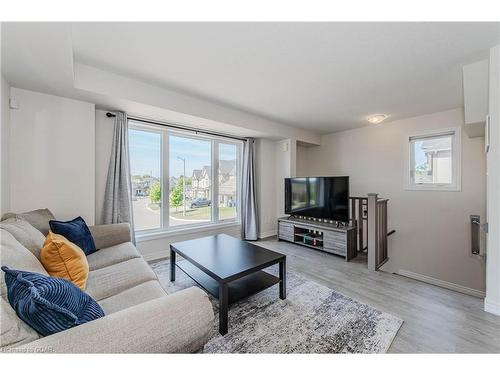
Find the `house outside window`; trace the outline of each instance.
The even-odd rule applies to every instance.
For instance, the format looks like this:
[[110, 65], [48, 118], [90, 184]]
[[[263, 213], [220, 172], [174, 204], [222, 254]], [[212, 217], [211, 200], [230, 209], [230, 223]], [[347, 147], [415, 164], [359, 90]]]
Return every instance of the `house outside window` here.
[[461, 191], [461, 136], [460, 127], [427, 132], [422, 134], [415, 135], [408, 137], [408, 161], [405, 168], [406, 182], [406, 190], [428, 190]]

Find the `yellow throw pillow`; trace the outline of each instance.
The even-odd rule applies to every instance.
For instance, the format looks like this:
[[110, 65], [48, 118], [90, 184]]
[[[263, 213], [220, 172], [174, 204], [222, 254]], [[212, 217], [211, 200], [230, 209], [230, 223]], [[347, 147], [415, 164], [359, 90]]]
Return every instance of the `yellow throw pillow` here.
[[40, 261], [50, 276], [66, 279], [72, 282], [84, 291], [89, 273], [89, 266], [85, 255], [82, 249], [62, 236], [49, 231], [42, 249], [40, 253]]

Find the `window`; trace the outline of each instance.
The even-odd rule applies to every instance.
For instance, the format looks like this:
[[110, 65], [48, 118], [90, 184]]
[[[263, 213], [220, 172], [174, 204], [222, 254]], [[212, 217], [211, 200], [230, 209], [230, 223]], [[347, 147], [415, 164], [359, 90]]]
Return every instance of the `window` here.
[[409, 164], [407, 189], [412, 190], [438, 190], [459, 191], [461, 180], [460, 175], [461, 169], [460, 150], [461, 146], [460, 137], [460, 129], [447, 129], [428, 133], [421, 135], [409, 137]]
[[136, 231], [161, 228], [161, 162], [162, 138], [160, 133], [133, 129], [129, 129], [129, 142], [131, 177], [132, 187], [132, 204], [134, 216], [134, 223]]
[[242, 142], [219, 137], [202, 136], [170, 129], [166, 127], [146, 125], [137, 121], [129, 121], [130, 162], [131, 166], [134, 222], [136, 231], [155, 232], [210, 225], [225, 222], [239, 222], [240, 172]]
[[237, 177], [238, 173], [237, 167], [238, 165], [238, 148], [236, 144], [219, 143], [218, 184], [219, 220], [233, 219], [238, 217]]
[[170, 134], [169, 140], [169, 226], [176, 226], [188, 224], [210, 222], [212, 217], [212, 141], [188, 138]]

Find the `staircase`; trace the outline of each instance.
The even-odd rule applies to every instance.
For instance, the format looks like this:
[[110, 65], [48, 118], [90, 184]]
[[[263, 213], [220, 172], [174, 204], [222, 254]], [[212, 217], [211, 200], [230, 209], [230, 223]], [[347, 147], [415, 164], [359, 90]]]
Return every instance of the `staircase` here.
[[388, 231], [387, 211], [388, 199], [379, 198], [377, 193], [371, 193], [366, 197], [350, 197], [351, 207], [351, 224], [357, 228], [357, 248], [358, 252], [363, 252], [367, 251], [368, 269], [373, 270], [378, 270], [388, 259], [388, 236], [394, 234], [395, 230]]

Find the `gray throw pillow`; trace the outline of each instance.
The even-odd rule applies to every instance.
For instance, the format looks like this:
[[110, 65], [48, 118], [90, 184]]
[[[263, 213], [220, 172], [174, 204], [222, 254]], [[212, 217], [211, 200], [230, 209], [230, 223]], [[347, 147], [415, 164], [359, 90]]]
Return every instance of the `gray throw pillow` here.
[[39, 259], [40, 252], [45, 242], [45, 238], [43, 234], [26, 221], [20, 218], [14, 217], [15, 218], [10, 218], [0, 222], [0, 228], [1, 228], [7, 231], [22, 245], [26, 248], [32, 253]]
[[54, 216], [49, 209], [45, 208], [46, 209], [37, 209], [32, 211], [21, 213], [7, 213], [2, 216], [2, 220], [15, 217], [23, 219], [29, 223], [38, 230], [45, 236], [47, 236], [50, 228], [49, 223], [50, 220], [55, 220]]

